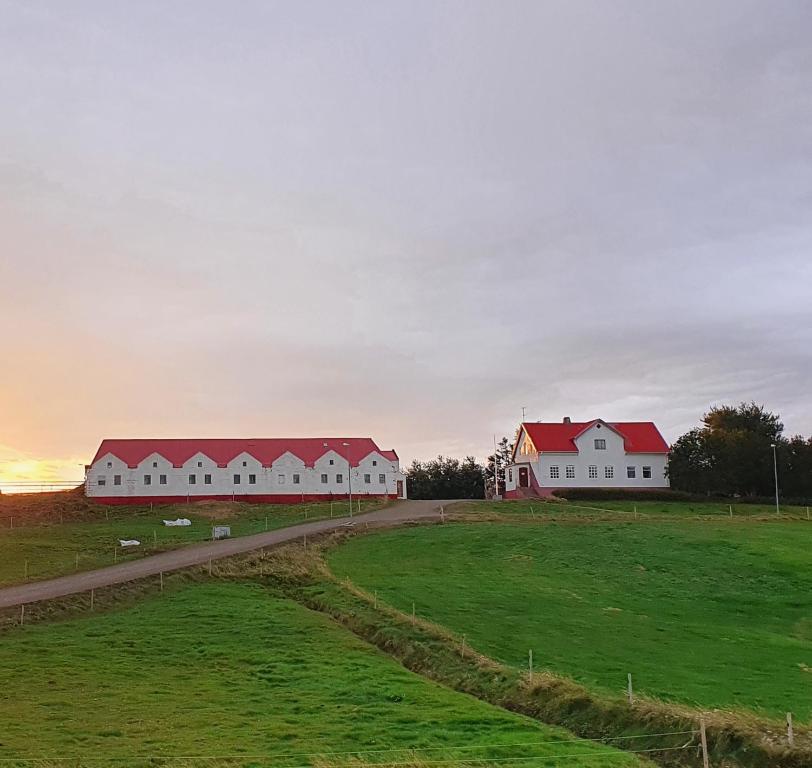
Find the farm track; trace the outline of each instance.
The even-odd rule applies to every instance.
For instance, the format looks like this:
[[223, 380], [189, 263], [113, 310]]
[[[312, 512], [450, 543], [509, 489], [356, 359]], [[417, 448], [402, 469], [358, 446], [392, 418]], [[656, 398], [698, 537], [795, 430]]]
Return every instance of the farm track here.
[[388, 507], [359, 515], [315, 521], [252, 535], [195, 545], [153, 555], [140, 560], [42, 581], [0, 589], [0, 609], [57, 598], [186, 568], [262, 548], [281, 544], [301, 538], [359, 525], [386, 527], [439, 517], [439, 504], [448, 502], [426, 501], [402, 501]]

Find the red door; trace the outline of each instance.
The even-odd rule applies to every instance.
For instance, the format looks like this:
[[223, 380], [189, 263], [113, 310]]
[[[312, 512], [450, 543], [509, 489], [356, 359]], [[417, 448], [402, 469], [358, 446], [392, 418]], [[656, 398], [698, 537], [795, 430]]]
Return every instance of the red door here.
[[529, 487], [528, 467], [519, 467], [519, 487], [524, 488]]

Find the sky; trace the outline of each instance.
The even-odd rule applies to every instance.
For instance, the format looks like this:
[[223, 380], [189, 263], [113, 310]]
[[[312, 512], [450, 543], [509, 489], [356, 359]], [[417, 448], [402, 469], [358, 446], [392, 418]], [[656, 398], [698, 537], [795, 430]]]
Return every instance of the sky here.
[[695, 425], [711, 404], [754, 400], [781, 414], [788, 433], [812, 434], [812, 8], [809, 2], [568, 0], [261, 2], [49, 2], [0, 0], [0, 478], [79, 478], [102, 437], [369, 435], [408, 462], [440, 455], [486, 457], [495, 435], [512, 435], [525, 407], [528, 420], [654, 420], [669, 441]]

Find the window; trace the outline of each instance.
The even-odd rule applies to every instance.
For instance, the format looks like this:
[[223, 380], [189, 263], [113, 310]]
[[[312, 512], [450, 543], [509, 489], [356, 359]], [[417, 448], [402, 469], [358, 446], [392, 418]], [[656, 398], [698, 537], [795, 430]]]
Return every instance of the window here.
[[642, 477], [646, 479], [650, 479], [652, 476], [652, 470], [650, 466], [643, 466], [642, 469]]
[[97, 479], [97, 485], [101, 486], [105, 486], [106, 484], [106, 476], [102, 475], [99, 475]]
[[386, 478], [385, 474], [381, 473], [383, 474], [379, 474], [379, 483], [381, 484], [385, 484], [386, 482]]
[[108, 468], [112, 468], [112, 462], [107, 462], [107, 466]]
[[151, 485], [151, 481], [152, 481], [151, 475], [147, 474], [148, 475], [144, 475], [144, 485], [146, 486]]
[[163, 474], [159, 475], [159, 484], [162, 485], [166, 485], [167, 483], [167, 476], [166, 474]]
[[596, 438], [594, 441], [595, 450], [606, 450], [606, 440], [602, 438]]
[[202, 468], [203, 464], [202, 465], [202, 461], [198, 461], [197, 464], [198, 468]]
[[588, 468], [588, 475], [590, 479], [598, 479], [598, 467], [595, 465], [590, 465]]
[[614, 476], [614, 470], [613, 466], [605, 466], [605, 478], [608, 479], [612, 479]]
[[364, 474], [364, 483], [366, 484], [370, 484], [371, 482], [371, 475], [369, 474]]
[[154, 461], [152, 466], [154, 467], [152, 468], [157, 468], [158, 464], [157, 461]]
[[329, 465], [334, 465], [334, 460], [332, 459], [329, 460]]
[[634, 479], [636, 476], [636, 467], [632, 466], [627, 466], [627, 478], [630, 479]]
[[286, 483], [286, 478], [285, 474], [280, 474], [278, 477], [278, 484], [282, 485]]
[[508, 479], [511, 483], [513, 480], [513, 473], [512, 468], [508, 470]]
[[373, 460], [372, 462], [372, 466], [377, 466], [377, 460]]
[[241, 483], [241, 478], [239, 474], [234, 474], [233, 477], [233, 484], [236, 485]]
[[204, 484], [209, 485], [211, 485], [212, 481], [212, 475], [210, 474], [204, 474]]
[[300, 484], [301, 478], [300, 479], [300, 474], [296, 473], [294, 473], [292, 477], [293, 483], [297, 485]]
[[558, 479], [560, 475], [559, 472], [559, 467], [556, 465], [552, 466], [551, 466], [549, 470], [549, 474], [550, 478], [554, 479]]
[[575, 474], [575, 465], [567, 465], [565, 469], [565, 475], [567, 479], [574, 479], [576, 475]]
[[328, 476], [326, 473], [322, 473], [324, 474], [321, 474], [321, 483], [323, 484], [327, 484], [328, 482]]
[[120, 486], [121, 484], [122, 478], [121, 480], [121, 475], [114, 475], [114, 478], [113, 482], [114, 486]]
[[249, 484], [256, 484], [256, 474], [249, 474], [248, 479]]
[[188, 478], [188, 482], [190, 486], [191, 485], [196, 484], [196, 475], [194, 474], [190, 474]]
[[343, 482], [343, 474], [339, 473], [337, 474], [336, 475], [336, 483], [338, 484], [342, 484]]

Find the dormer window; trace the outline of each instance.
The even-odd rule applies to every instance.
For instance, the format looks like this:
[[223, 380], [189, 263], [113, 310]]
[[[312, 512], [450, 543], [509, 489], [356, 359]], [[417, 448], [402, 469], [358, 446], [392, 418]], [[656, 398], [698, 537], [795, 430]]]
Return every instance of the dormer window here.
[[334, 460], [332, 459], [330, 459], [329, 462], [330, 465], [334, 465]]
[[158, 465], [157, 461], [154, 461], [152, 465], [154, 469], [158, 467]]
[[594, 441], [595, 450], [606, 450], [606, 440], [602, 438], [596, 438]]
[[108, 468], [112, 468], [112, 462], [107, 462], [107, 466]]

